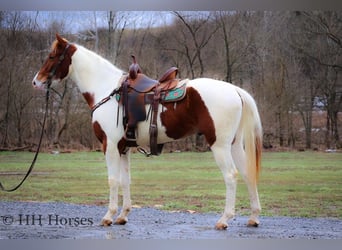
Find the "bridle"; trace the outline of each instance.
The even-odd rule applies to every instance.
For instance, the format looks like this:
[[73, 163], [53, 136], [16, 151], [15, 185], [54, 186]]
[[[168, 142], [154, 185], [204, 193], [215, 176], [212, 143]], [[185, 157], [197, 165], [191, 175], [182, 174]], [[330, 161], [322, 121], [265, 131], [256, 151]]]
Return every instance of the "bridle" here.
[[44, 129], [48, 112], [48, 107], [50, 92], [52, 82], [52, 78], [56, 75], [57, 70], [63, 61], [65, 57], [65, 55], [70, 45], [68, 42], [63, 52], [59, 57], [58, 63], [54, 65], [50, 71], [47, 79], [45, 83], [47, 87], [46, 88], [46, 95], [45, 112], [42, 125], [42, 128], [38, 145], [36, 152], [30, 167], [24, 177], [18, 185], [12, 188], [7, 189], [3, 187], [2, 183], [0, 181], [0, 190], [3, 191], [8, 192], [12, 192], [18, 189], [24, 182], [30, 174], [32, 171], [37, 159], [40, 149], [44, 133]]
[[65, 55], [67, 51], [70, 46], [70, 43], [67, 43], [66, 47], [65, 47], [63, 52], [59, 57], [58, 62], [54, 65], [50, 71], [46, 82], [45, 82], [47, 85], [47, 89], [49, 89], [51, 85], [52, 79], [56, 74], [56, 72], [58, 68], [61, 64], [63, 61], [65, 57]]

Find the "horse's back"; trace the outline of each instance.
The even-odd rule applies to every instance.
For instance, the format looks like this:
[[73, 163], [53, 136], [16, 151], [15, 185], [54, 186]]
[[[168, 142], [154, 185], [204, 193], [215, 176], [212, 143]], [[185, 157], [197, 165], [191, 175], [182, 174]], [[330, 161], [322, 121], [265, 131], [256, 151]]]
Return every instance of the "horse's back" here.
[[199, 78], [189, 81], [188, 88], [192, 88], [196, 90], [209, 110], [212, 109], [211, 112], [218, 112], [222, 115], [222, 112], [229, 112], [232, 110], [241, 109], [241, 99], [237, 91], [238, 87], [232, 84], [223, 81], [207, 78]]
[[242, 101], [237, 91], [237, 87], [236, 86], [226, 82], [212, 79], [204, 78], [199, 78], [190, 81], [188, 87], [194, 89], [198, 92], [206, 106], [213, 121], [215, 129], [216, 140], [221, 140], [226, 141], [228, 136], [232, 140], [236, 132], [240, 123], [242, 112]]

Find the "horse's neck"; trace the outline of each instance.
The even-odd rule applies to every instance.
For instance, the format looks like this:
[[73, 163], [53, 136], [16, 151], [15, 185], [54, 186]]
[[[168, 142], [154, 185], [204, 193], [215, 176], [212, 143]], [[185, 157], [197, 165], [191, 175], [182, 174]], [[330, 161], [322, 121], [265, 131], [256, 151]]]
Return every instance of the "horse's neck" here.
[[[114, 66], [106, 60], [98, 55], [88, 50], [81, 46], [77, 46], [77, 49], [72, 58], [72, 69], [70, 73], [70, 77], [77, 85], [83, 95], [91, 96], [93, 104], [97, 103], [110, 94], [118, 85], [120, 78], [122, 77], [123, 71], [122, 71]], [[87, 100], [88, 103], [91, 107], [91, 103]]]

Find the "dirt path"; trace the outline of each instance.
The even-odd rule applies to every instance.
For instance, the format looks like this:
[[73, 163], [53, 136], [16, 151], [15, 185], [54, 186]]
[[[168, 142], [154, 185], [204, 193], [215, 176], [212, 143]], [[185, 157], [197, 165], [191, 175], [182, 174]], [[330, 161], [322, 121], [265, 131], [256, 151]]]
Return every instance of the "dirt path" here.
[[99, 222], [106, 211], [106, 207], [96, 206], [77, 205], [61, 203], [12, 202], [2, 202], [0, 204], [0, 239], [44, 239], [59, 238], [88, 239], [105, 239], [109, 238], [116, 239], [199, 239], [262, 238], [285, 239], [291, 238], [302, 239], [342, 239], [342, 220], [334, 219], [316, 219], [281, 217], [261, 217], [261, 225], [257, 228], [249, 228], [245, 226], [248, 217], [238, 216], [230, 222], [228, 230], [224, 231], [218, 231], [213, 228], [217, 219], [219, 218], [219, 214], [193, 214], [182, 212], [173, 213], [151, 208], [136, 208], [132, 210], [128, 223], [124, 226], [115, 225], [107, 228], [99, 226]]

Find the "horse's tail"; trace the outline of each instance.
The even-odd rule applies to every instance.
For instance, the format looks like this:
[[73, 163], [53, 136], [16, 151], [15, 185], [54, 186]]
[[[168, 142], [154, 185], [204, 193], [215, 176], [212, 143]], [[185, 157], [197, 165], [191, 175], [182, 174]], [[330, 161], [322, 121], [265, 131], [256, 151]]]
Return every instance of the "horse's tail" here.
[[252, 180], [258, 181], [259, 174], [261, 170], [262, 139], [262, 128], [261, 121], [257, 107], [255, 102], [251, 95], [241, 88], [237, 88], [237, 91], [241, 98], [242, 102], [243, 109], [242, 110], [241, 127], [244, 140], [244, 148], [246, 153], [247, 169], [247, 176]]

